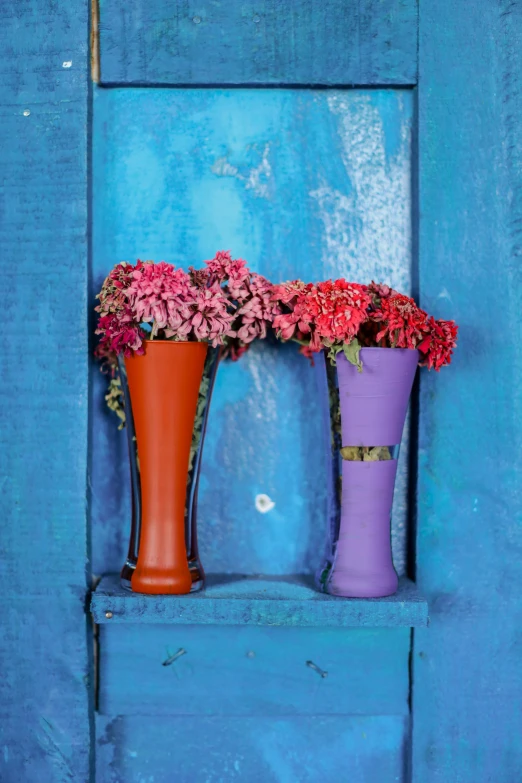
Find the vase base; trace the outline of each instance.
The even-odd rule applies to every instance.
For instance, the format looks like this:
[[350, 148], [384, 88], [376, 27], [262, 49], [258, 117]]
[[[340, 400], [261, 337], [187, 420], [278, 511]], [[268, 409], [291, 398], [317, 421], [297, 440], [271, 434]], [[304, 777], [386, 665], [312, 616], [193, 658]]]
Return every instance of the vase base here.
[[120, 576], [120, 583], [123, 588], [127, 590], [131, 591], [131, 579], [137, 563], [127, 560], [124, 565], [121, 571]]
[[331, 595], [350, 598], [380, 598], [394, 595], [398, 588], [398, 577], [394, 570], [379, 574], [359, 574], [351, 572], [333, 570], [328, 580], [324, 582], [323, 590]]
[[189, 561], [189, 569], [191, 576], [192, 580], [192, 584], [190, 592], [193, 593], [199, 591], [204, 587], [204, 583], [205, 577], [203, 569], [199, 561], [195, 559]]
[[[190, 591], [192, 593], [200, 591], [204, 586], [204, 571], [198, 560], [191, 560], [189, 563], [189, 569], [192, 580], [192, 585]], [[127, 560], [122, 569], [120, 576], [120, 583], [123, 589], [133, 592], [131, 583], [132, 577], [137, 564]]]

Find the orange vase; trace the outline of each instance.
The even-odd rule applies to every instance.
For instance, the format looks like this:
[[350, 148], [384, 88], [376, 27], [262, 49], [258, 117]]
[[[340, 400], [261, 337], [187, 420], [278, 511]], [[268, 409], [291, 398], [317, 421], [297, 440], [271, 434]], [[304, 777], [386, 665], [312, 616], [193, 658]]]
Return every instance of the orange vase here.
[[132, 576], [131, 585], [133, 591], [150, 594], [182, 594], [191, 592], [192, 580], [187, 557], [185, 530], [185, 509], [189, 458], [199, 390], [207, 351], [207, 343], [153, 340], [145, 342], [145, 354], [125, 359], [140, 466], [142, 513], [139, 550], [136, 568]]

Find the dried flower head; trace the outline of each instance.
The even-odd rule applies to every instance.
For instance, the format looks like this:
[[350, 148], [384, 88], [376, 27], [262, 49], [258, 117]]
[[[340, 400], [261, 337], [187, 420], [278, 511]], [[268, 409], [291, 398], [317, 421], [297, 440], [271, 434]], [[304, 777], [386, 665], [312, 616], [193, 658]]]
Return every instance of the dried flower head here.
[[273, 297], [282, 312], [274, 318], [273, 325], [280, 339], [297, 341], [301, 346], [301, 352], [308, 357], [323, 349], [327, 349], [329, 358], [334, 362], [338, 352], [342, 350], [349, 361], [362, 369], [359, 354], [361, 347], [380, 347], [418, 349], [421, 355], [421, 364], [437, 369], [450, 362], [452, 351], [456, 345], [457, 325], [452, 321], [436, 321], [417, 305], [413, 299], [396, 291], [387, 285], [373, 282], [367, 286], [340, 279], [312, 284], [297, 280], [273, 286]]
[[119, 354], [143, 353], [143, 342], [147, 339], [167, 339], [179, 341], [209, 341], [213, 346], [225, 345], [228, 352], [237, 359], [254, 339], [266, 337], [268, 329], [279, 309], [272, 299], [272, 284], [262, 276], [249, 271], [245, 261], [232, 258], [229, 252], [218, 252], [212, 260], [206, 262], [205, 268], [198, 270], [191, 268], [188, 273], [165, 262], [137, 261], [136, 266], [121, 262], [108, 275], [98, 296], [100, 303], [96, 309], [100, 315], [97, 332], [102, 337], [97, 351], [100, 357], [111, 354], [111, 362]]

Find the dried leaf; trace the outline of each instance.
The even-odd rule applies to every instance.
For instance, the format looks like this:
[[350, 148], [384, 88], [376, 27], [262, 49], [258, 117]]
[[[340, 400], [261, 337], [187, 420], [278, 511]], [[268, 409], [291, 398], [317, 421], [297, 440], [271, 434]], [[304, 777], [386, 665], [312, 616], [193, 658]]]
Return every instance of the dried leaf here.
[[352, 364], [357, 367], [358, 371], [362, 372], [363, 367], [362, 363], [360, 359], [360, 354], [361, 346], [356, 337], [350, 343], [346, 343], [342, 346], [343, 352], [347, 360]]
[[349, 461], [362, 461], [363, 457], [361, 448], [356, 446], [347, 446], [340, 449], [340, 452], [343, 459]]

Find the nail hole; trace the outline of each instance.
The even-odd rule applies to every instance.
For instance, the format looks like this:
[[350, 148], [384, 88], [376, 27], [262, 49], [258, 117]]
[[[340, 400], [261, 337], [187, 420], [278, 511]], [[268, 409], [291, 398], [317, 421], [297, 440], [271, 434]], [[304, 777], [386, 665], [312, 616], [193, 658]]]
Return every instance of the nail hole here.
[[255, 506], [257, 510], [261, 513], [266, 513], [272, 510], [275, 506], [275, 504], [269, 496], [265, 494], [258, 494], [255, 499]]
[[248, 651], [247, 653], [247, 657], [251, 659], [256, 657], [256, 655], [254, 651]]
[[105, 616], [107, 619], [111, 619], [113, 617], [113, 613], [111, 611], [107, 611], [105, 612]]
[[193, 19], [193, 23], [197, 25], [200, 24], [201, 20], [202, 19], [198, 16], [194, 16]]
[[30, 110], [27, 110], [27, 109], [23, 111], [23, 116], [28, 117], [26, 116], [30, 116]]

